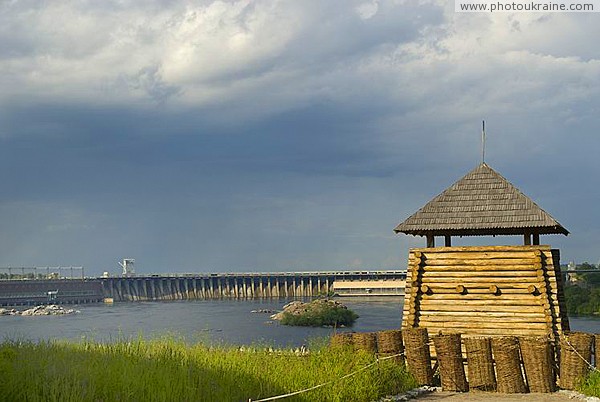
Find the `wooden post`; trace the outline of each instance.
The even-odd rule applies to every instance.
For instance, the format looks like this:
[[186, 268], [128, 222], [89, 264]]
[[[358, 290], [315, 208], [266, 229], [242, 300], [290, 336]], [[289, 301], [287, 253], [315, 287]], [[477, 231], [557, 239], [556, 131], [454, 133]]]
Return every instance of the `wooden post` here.
[[540, 237], [539, 233], [534, 233], [533, 236], [533, 245], [539, 245], [540, 243]]
[[451, 237], [450, 235], [446, 235], [445, 238], [445, 247], [451, 247]]
[[431, 248], [435, 247], [435, 237], [432, 235], [428, 235], [426, 236], [427, 242], [427, 248]]
[[524, 245], [531, 245], [531, 237], [530, 233], [525, 233], [524, 236]]

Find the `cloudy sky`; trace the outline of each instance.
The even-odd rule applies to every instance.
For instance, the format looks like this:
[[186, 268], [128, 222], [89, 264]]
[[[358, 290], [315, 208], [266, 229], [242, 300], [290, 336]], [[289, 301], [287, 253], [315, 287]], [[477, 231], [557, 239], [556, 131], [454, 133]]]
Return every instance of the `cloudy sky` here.
[[[135, 257], [137, 272], [261, 271], [365, 268], [404, 269], [409, 246], [424, 246], [424, 239], [393, 234], [393, 227], [480, 163], [481, 120], [485, 119], [488, 134], [486, 161], [571, 231], [571, 236], [544, 236], [542, 241], [561, 249], [562, 261], [597, 262], [600, 258], [600, 45], [600, 13], [454, 13], [454, 2], [381, 0], [165, 1], [0, 1], [0, 266], [83, 265], [89, 274], [118, 271], [117, 260]], [[507, 237], [493, 241], [517, 245], [522, 239]], [[480, 239], [464, 238], [458, 244], [480, 244]]]

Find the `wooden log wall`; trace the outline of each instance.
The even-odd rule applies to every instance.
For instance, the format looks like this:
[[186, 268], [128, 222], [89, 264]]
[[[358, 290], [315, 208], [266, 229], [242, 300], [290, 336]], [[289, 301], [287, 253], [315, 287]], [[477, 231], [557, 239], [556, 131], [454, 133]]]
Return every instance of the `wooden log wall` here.
[[525, 246], [444, 247], [411, 249], [409, 255], [402, 328], [427, 327], [432, 334], [439, 331], [452, 329], [466, 335], [497, 335], [500, 331], [503, 335], [536, 336], [550, 336], [554, 339], [569, 328], [559, 269], [559, 250], [551, 250], [548, 245]]

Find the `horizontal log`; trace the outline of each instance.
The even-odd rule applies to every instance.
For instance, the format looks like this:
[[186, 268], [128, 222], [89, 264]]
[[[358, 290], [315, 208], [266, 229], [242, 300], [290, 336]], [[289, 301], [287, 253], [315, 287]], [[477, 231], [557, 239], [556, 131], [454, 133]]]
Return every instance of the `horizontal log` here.
[[[521, 312], [523, 311], [505, 312], [506, 311], [498, 312], [487, 311], [483, 312], [471, 312], [472, 317], [510, 318], [529, 319], [539, 319], [541, 318], [545, 320], [546, 315], [543, 315], [538, 312]], [[444, 319], [444, 317], [461, 317], [461, 320], [464, 316], [462, 314], [458, 314], [452, 311], [429, 311], [425, 312], [421, 312], [420, 315], [422, 317], [433, 317], [437, 318]]]
[[510, 264], [498, 265], [494, 264], [480, 265], [435, 265], [427, 265], [423, 267], [423, 273], [438, 272], [444, 272], [467, 273], [476, 274], [480, 272], [488, 272], [508, 275], [510, 273], [532, 272], [538, 274], [540, 269], [542, 274], [546, 274], [541, 267], [535, 264]]
[[492, 284], [506, 284], [510, 285], [535, 284], [540, 284], [540, 282], [536, 276], [525, 276], [517, 278], [507, 277], [487, 277], [459, 276], [452, 277], [448, 276], [424, 275], [421, 281], [421, 284], [426, 284], [436, 286], [445, 286], [442, 284], [454, 284], [454, 286], [461, 284], [465, 286], [468, 284], [472, 284], [472, 286], [485, 286], [487, 287]]
[[[515, 328], [515, 322], [503, 322], [499, 321], [489, 322], [471, 322], [457, 321], [435, 322], [422, 319], [419, 319], [419, 326], [424, 327], [428, 327], [433, 326], [437, 328], [452, 329], [458, 330], [467, 329], [494, 329], [498, 330]], [[541, 330], [543, 331], [551, 328], [545, 323], [528, 323], [523, 321], [518, 323], [518, 327], [521, 329], [530, 329]]]
[[532, 303], [540, 304], [538, 297], [528, 294], [517, 297], [510, 297], [510, 298], [489, 294], [472, 294], [460, 295], [449, 293], [447, 294], [440, 294], [424, 295], [421, 301], [427, 302], [435, 300], [441, 303], [452, 303], [455, 301], [466, 304], [481, 305], [532, 305]]
[[434, 292], [439, 289], [454, 288], [458, 285], [464, 285], [468, 290], [475, 289], [484, 289], [488, 290], [490, 285], [497, 284], [501, 290], [513, 289], [523, 290], [525, 293], [530, 284], [538, 284], [538, 280], [532, 281], [526, 281], [525, 278], [518, 282], [514, 280], [508, 280], [500, 278], [496, 278], [495, 280], [487, 280], [478, 282], [445, 278], [438, 278], [429, 280], [428, 278], [423, 278], [421, 285], [425, 284], [430, 286], [430, 287]]
[[541, 268], [542, 266], [541, 262], [533, 258], [516, 258], [510, 259], [504, 258], [490, 259], [486, 258], [478, 259], [471, 259], [464, 256], [460, 259], [428, 259], [424, 264], [425, 267], [432, 266], [461, 266], [466, 267], [489, 266], [496, 266], [500, 267], [505, 266], [534, 266], [537, 268]]
[[[449, 304], [454, 303], [458, 305], [475, 305], [480, 302], [483, 305], [494, 305], [507, 304], [511, 302], [516, 304], [541, 305], [545, 303], [549, 303], [547, 300], [539, 296], [532, 295], [528, 293], [505, 295], [504, 294], [496, 295], [491, 294], [489, 291], [484, 295], [495, 297], [495, 299], [487, 298], [479, 298], [475, 296], [485, 296], [483, 295], [469, 293], [462, 295], [455, 293], [448, 293], [442, 294], [438, 293], [424, 294], [418, 300], [418, 304], [427, 303]], [[454, 294], [454, 298], [446, 297]]]
[[426, 311], [428, 312], [439, 311], [463, 312], [467, 315], [473, 312], [489, 312], [493, 311], [500, 312], [537, 312], [542, 315], [544, 310], [543, 310], [542, 306], [527, 306], [517, 305], [513, 306], [503, 305], [477, 305], [459, 304], [452, 306], [450, 306], [438, 303], [429, 303], [423, 302], [418, 310], [421, 314]]
[[427, 252], [445, 253], [481, 251], [498, 252], [513, 251], [522, 252], [539, 250], [545, 252], [551, 252], [551, 249], [549, 245], [533, 245], [529, 246], [521, 245], [501, 245], [497, 246], [463, 246], [447, 247], [425, 248], [411, 248], [408, 252], [416, 252], [429, 253]]
[[486, 270], [468, 271], [453, 271], [449, 270], [445, 271], [433, 270], [428, 270], [422, 275], [429, 278], [433, 277], [462, 278], [476, 278], [479, 280], [485, 278], [534, 278], [538, 280], [545, 280], [544, 275], [540, 279], [540, 274], [535, 270], [509, 271]]
[[[505, 286], [498, 286], [500, 290], [500, 294], [495, 297], [510, 297], [522, 295], [528, 295], [532, 296], [526, 290], [526, 288], [512, 288]], [[439, 294], [443, 294], [456, 293], [455, 288], [450, 285], [443, 287], [438, 286], [431, 284], [429, 284], [432, 292], [432, 296], [435, 296]], [[490, 294], [489, 286], [481, 285], [482, 286], [475, 287], [471, 286], [471, 287], [466, 286], [468, 292], [463, 296], [472, 295], [477, 295]]]
[[512, 335], [521, 336], [546, 336], [553, 332], [549, 329], [527, 329], [523, 328], [519, 329], [515, 328], [503, 328], [500, 332], [498, 328], [462, 328], [454, 331], [450, 328], [443, 327], [439, 327], [430, 322], [429, 325], [423, 325], [419, 322], [418, 326], [428, 328], [429, 334], [433, 335], [439, 332], [447, 333], [450, 332], [459, 332], [467, 336], [508, 336]]
[[429, 261], [442, 259], [445, 260], [492, 260], [499, 259], [497, 260], [520, 259], [535, 259], [538, 263], [541, 259], [535, 255], [532, 251], [510, 252], [504, 252], [500, 251], [496, 252], [480, 251], [481, 252], [471, 251], [469, 252], [451, 252], [441, 253], [429, 252], [423, 253], [422, 259], [429, 263]]
[[489, 308], [485, 306], [472, 306], [468, 307], [462, 306], [446, 306], [436, 305], [438, 306], [427, 305], [419, 308], [414, 311], [409, 311], [409, 315], [414, 315], [418, 316], [425, 315], [437, 315], [440, 313], [445, 312], [462, 316], [467, 320], [471, 317], [473, 313], [488, 313], [492, 312], [499, 313], [530, 313], [537, 314], [541, 316], [553, 317], [540, 306], [489, 306]]
[[455, 322], [474, 323], [480, 322], [485, 324], [485, 326], [494, 327], [506, 324], [522, 326], [520, 324], [536, 324], [547, 325], [553, 322], [551, 317], [540, 315], [529, 317], [513, 317], [507, 316], [503, 317], [499, 316], [498, 317], [490, 316], [473, 317], [473, 319], [465, 320], [464, 316], [450, 315], [446, 316], [432, 315], [419, 315], [419, 322]]

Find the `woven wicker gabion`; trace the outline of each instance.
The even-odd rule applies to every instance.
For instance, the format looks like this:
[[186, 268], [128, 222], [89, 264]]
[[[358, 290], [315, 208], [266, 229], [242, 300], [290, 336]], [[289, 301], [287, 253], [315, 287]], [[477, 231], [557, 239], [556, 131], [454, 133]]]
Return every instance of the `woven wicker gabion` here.
[[554, 352], [551, 344], [548, 338], [544, 337], [520, 337], [519, 341], [526, 379], [530, 392], [539, 393], [550, 393], [555, 391], [556, 379], [554, 369]]
[[335, 334], [334, 334], [331, 339], [331, 346], [334, 347], [352, 347], [353, 345], [352, 333], [344, 332], [340, 332]]
[[492, 349], [494, 358], [496, 363], [497, 385], [497, 392], [502, 393], [523, 393], [527, 392], [521, 368], [518, 339], [515, 337], [510, 336], [506, 337], [492, 338]]
[[365, 351], [371, 353], [376, 353], [377, 349], [376, 334], [374, 333], [368, 333], [353, 333], [352, 338], [355, 350], [360, 350]]
[[561, 388], [571, 390], [575, 389], [586, 376], [589, 370], [588, 364], [591, 360], [591, 348], [594, 341], [594, 336], [589, 334], [578, 332], [564, 333], [560, 340], [560, 370], [559, 383]]
[[468, 391], [468, 386], [465, 374], [461, 349], [461, 334], [440, 334], [432, 337], [435, 346], [440, 373], [442, 389], [446, 391], [451, 391], [464, 392]]
[[377, 332], [377, 346], [378, 352], [380, 356], [392, 356], [399, 355], [394, 360], [398, 362], [404, 362], [404, 357], [403, 355], [404, 349], [401, 330], [387, 330]]
[[491, 339], [486, 337], [471, 337], [464, 340], [467, 356], [467, 360], [469, 388], [473, 390], [496, 391], [496, 381], [492, 356]]
[[405, 352], [408, 368], [419, 385], [433, 385], [433, 373], [431, 363], [429, 341], [427, 328], [408, 328], [403, 330], [403, 337], [405, 348]]

